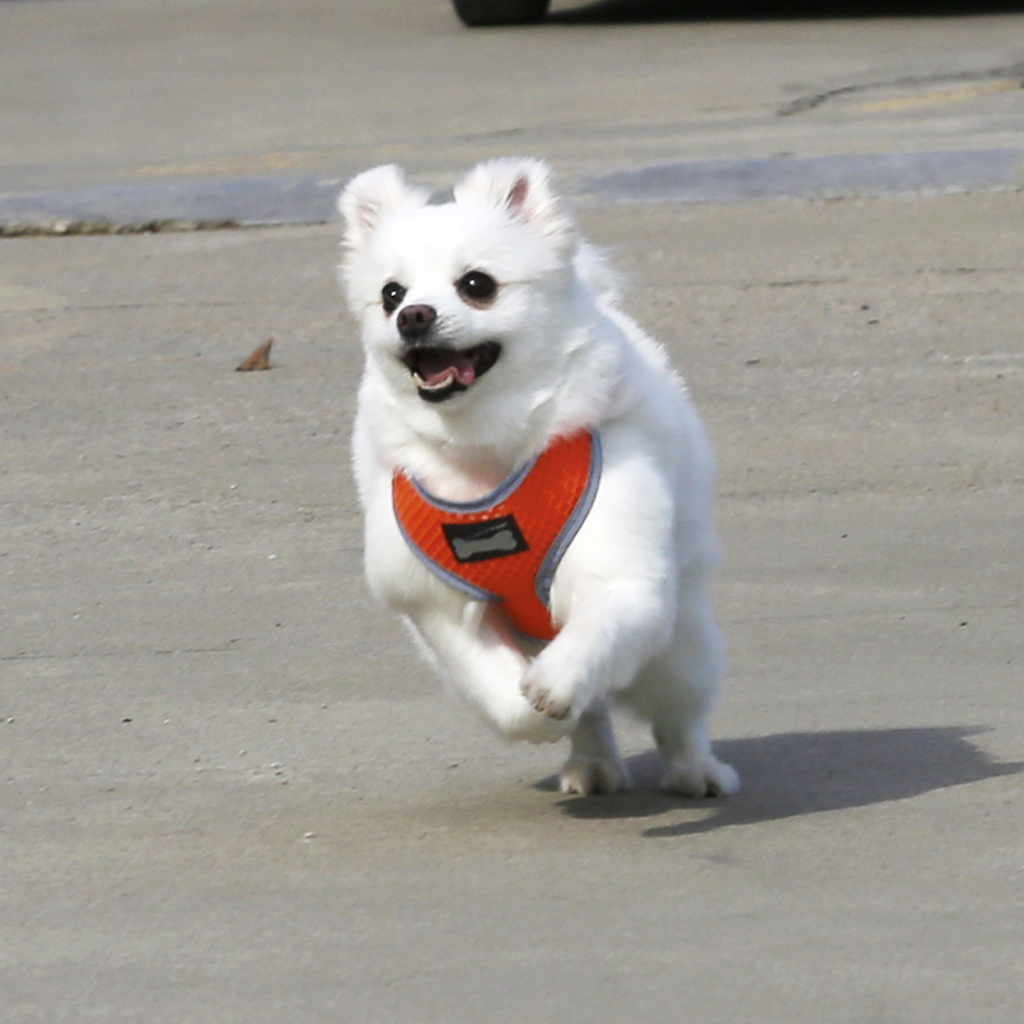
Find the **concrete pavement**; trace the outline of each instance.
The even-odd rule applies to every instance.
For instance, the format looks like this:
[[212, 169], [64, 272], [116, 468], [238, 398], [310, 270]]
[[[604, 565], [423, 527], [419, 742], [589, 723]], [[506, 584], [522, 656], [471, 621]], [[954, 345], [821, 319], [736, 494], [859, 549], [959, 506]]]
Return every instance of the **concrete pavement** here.
[[[0, 246], [0, 429], [5, 440], [0, 481], [0, 1021], [26, 1022], [305, 1022], [747, 1021], [1017, 1024], [1024, 962], [1021, 644], [1023, 463], [1020, 194], [848, 201], [641, 206], [584, 210], [584, 227], [631, 278], [630, 307], [668, 346], [689, 380], [721, 458], [718, 511], [725, 556], [717, 600], [731, 655], [730, 681], [714, 727], [721, 753], [744, 774], [745, 790], [730, 802], [689, 804], [656, 793], [648, 737], [631, 722], [621, 726], [640, 788], [619, 798], [565, 799], [549, 788], [561, 749], [504, 746], [437, 688], [392, 622], [370, 605], [360, 577], [360, 530], [346, 460], [359, 353], [332, 282], [336, 227], [118, 237], [9, 239]], [[269, 335], [275, 339], [271, 372], [236, 374], [233, 366]]]

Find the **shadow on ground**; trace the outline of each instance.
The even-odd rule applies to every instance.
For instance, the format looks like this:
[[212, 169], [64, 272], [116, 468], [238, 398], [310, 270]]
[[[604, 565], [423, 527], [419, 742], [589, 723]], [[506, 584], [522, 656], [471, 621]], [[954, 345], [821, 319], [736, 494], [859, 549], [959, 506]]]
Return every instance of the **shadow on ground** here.
[[578, 7], [551, 12], [546, 19], [550, 23], [576, 24], [626, 22], [823, 19], [847, 19], [877, 17], [959, 17], [1024, 11], [1023, 0], [981, 0], [977, 3], [967, 3], [962, 0], [830, 0], [783, 0], [777, 3], [765, 0], [608, 0], [599, 0]]
[[[681, 801], [658, 791], [661, 761], [654, 751], [628, 759], [636, 787], [631, 793], [564, 799], [559, 805], [567, 815], [580, 819], [649, 818], [691, 807], [708, 812], [698, 820], [648, 828], [643, 835], [662, 838], [708, 832], [722, 827], [752, 824], [909, 798], [931, 791], [1024, 772], [1024, 762], [997, 764], [968, 739], [987, 730], [981, 728], [945, 727], [779, 734], [757, 738], [719, 741], [715, 753], [738, 769], [745, 785], [741, 793], [726, 800]], [[558, 780], [546, 779], [541, 786], [555, 787]]]

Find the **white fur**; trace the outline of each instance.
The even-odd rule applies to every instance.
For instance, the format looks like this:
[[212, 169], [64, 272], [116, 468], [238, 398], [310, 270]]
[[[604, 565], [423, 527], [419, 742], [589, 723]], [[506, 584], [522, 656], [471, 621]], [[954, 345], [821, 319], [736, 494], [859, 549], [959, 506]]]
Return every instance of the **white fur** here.
[[[626, 704], [651, 722], [666, 768], [666, 787], [684, 796], [723, 795], [738, 789], [738, 776], [712, 754], [706, 726], [723, 670], [722, 643], [712, 613], [708, 587], [716, 556], [711, 510], [713, 459], [700, 422], [663, 350], [618, 307], [612, 276], [584, 242], [550, 186], [550, 168], [537, 160], [505, 159], [476, 166], [456, 187], [453, 202], [430, 206], [426, 191], [407, 185], [398, 167], [379, 167], [354, 178], [338, 201], [346, 223], [342, 279], [351, 309], [361, 323], [366, 360], [354, 432], [354, 467], [365, 516], [365, 569], [373, 593], [407, 620], [421, 647], [443, 676], [475, 704], [505, 737], [540, 742], [571, 735], [571, 753], [560, 783], [565, 792], [616, 791], [629, 786], [628, 771], [617, 750], [608, 711], [611, 699]], [[605, 465], [593, 507], [558, 567], [551, 591], [551, 613], [561, 632], [543, 649], [529, 648], [513, 639], [499, 607], [472, 600], [439, 579], [412, 554], [399, 532], [391, 502], [391, 475], [403, 467], [440, 497], [463, 501], [483, 496], [557, 437], [586, 426], [599, 430]], [[436, 405], [424, 401], [398, 355], [403, 346], [394, 320], [382, 307], [381, 288], [393, 280], [407, 289], [401, 305], [426, 304], [437, 310], [436, 338], [461, 350], [491, 339], [503, 345], [499, 361], [464, 392]], [[453, 284], [469, 270], [483, 270], [499, 283], [492, 305], [467, 304]]]

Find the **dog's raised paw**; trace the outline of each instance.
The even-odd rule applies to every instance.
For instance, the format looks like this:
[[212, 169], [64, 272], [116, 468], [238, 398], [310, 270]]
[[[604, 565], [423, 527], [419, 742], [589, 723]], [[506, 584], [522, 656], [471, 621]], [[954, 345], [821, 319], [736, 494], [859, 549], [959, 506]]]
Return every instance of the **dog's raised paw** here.
[[573, 707], [571, 702], [558, 700], [546, 690], [524, 683], [522, 687], [522, 693], [533, 709], [546, 717], [559, 721], [565, 721], [573, 715]]

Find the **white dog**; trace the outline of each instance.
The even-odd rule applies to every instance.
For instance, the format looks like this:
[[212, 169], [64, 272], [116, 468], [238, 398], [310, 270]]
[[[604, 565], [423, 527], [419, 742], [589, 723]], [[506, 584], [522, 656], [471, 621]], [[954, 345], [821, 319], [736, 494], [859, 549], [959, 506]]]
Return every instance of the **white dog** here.
[[354, 433], [355, 474], [365, 515], [365, 569], [373, 594], [405, 618], [430, 661], [508, 738], [539, 742], [571, 737], [571, 754], [561, 773], [561, 789], [572, 794], [628, 789], [630, 777], [616, 746], [608, 711], [613, 698], [651, 722], [670, 791], [692, 798], [736, 792], [738, 775], [712, 755], [707, 724], [723, 670], [723, 647], [710, 604], [709, 579], [717, 557], [711, 514], [713, 459], [700, 422], [663, 350], [619, 309], [612, 280], [551, 189], [549, 167], [533, 159], [504, 159], [478, 165], [455, 187], [453, 201], [436, 204], [392, 165], [369, 170], [348, 183], [338, 202], [346, 224], [341, 275], [351, 309], [360, 321], [366, 360]]

